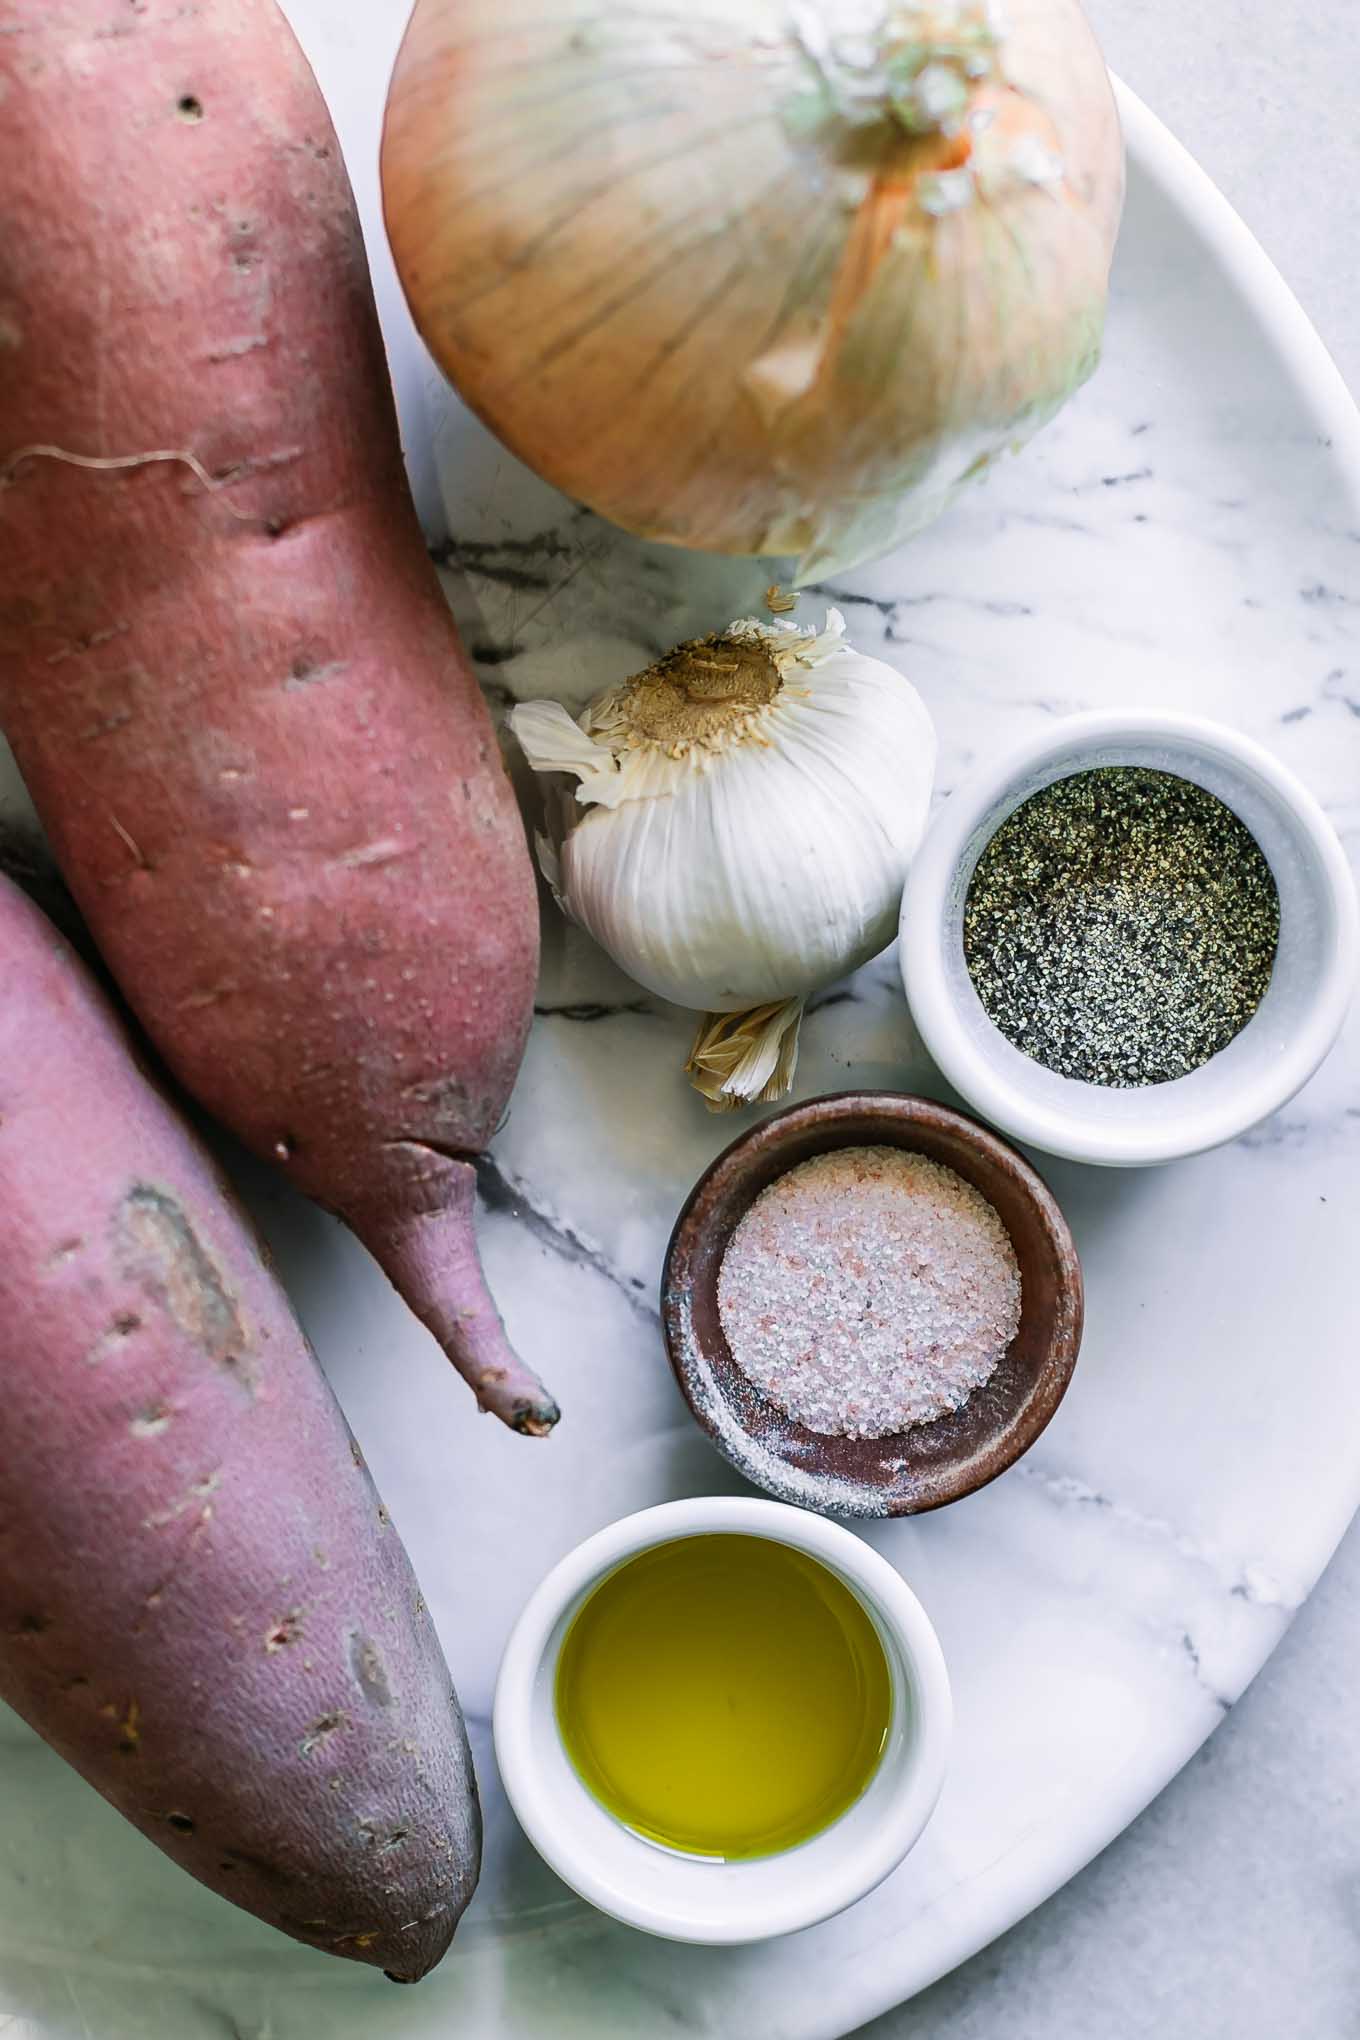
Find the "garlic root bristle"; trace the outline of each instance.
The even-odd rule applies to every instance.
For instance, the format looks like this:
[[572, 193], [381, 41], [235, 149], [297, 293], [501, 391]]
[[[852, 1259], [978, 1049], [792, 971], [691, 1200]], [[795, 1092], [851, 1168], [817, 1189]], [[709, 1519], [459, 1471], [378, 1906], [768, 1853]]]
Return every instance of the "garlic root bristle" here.
[[791, 1088], [797, 1064], [800, 1031], [805, 999], [800, 996], [735, 1013], [707, 1013], [701, 1021], [684, 1070], [713, 1111], [732, 1111], [755, 1102], [772, 1103], [785, 1096]]
[[730, 630], [680, 644], [642, 672], [599, 699], [589, 710], [588, 729], [620, 748], [659, 747], [667, 756], [680, 757], [693, 747], [719, 749], [742, 734], [779, 693], [782, 684], [780, 668], [762, 634]]

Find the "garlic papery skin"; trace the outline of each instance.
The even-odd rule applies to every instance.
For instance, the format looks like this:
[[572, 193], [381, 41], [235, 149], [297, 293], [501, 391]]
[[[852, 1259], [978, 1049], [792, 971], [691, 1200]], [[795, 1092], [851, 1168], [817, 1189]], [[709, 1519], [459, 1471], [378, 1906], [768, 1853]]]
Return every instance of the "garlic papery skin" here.
[[[715, 1104], [781, 1094], [791, 1079], [801, 999], [879, 953], [893, 938], [905, 879], [927, 818], [936, 750], [933, 723], [915, 687], [893, 668], [847, 645], [842, 616], [832, 609], [821, 632], [743, 619], [718, 636], [681, 646], [643, 673], [599, 697], [577, 724], [557, 702], [529, 702], [511, 710], [511, 728], [535, 770], [575, 776], [574, 799], [554, 807], [544, 865], [564, 906], [627, 973], [654, 994], [709, 1015], [696, 1046], [695, 1080]], [[769, 1008], [745, 1040], [704, 1060], [712, 1016]]]

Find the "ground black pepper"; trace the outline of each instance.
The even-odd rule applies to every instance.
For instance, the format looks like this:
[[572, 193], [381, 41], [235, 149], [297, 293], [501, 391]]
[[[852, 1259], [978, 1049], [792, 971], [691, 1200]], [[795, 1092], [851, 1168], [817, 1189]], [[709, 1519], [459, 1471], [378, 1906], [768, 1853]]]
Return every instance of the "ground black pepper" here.
[[1142, 1086], [1184, 1077], [1222, 1049], [1251, 1018], [1268, 987], [1279, 935], [1279, 896], [1268, 864], [1250, 831], [1230, 809], [1206, 790], [1176, 775], [1139, 767], [1107, 767], [1057, 780], [1017, 808], [992, 836], [976, 866], [965, 902], [962, 937], [968, 970], [990, 1019], [1017, 1048], [1062, 1075], [1107, 1086]]

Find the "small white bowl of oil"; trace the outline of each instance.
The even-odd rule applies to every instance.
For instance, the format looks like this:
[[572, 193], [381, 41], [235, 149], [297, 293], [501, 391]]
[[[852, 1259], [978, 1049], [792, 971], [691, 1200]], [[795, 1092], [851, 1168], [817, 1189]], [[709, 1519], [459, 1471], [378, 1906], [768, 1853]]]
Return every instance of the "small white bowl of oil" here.
[[495, 1749], [514, 1814], [541, 1856], [578, 1893], [607, 1914], [657, 1936], [693, 1943], [740, 1944], [787, 1934], [833, 1916], [877, 1886], [905, 1857], [925, 1828], [944, 1784], [953, 1710], [942, 1650], [925, 1610], [892, 1565], [847, 1528], [784, 1504], [740, 1496], [671, 1501], [615, 1522], [574, 1549], [546, 1577], [523, 1610], [504, 1651], [495, 1700]]

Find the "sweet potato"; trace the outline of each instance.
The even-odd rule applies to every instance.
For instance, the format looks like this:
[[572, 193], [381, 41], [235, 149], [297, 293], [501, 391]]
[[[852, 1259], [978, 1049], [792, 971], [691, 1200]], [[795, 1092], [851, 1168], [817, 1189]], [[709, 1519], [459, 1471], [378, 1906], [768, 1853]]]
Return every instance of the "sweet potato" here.
[[52, 925], [8, 879], [0, 878], [0, 1626], [0, 1694], [134, 1824], [205, 1884], [302, 1941], [416, 1979], [441, 1958], [476, 1881], [481, 1837], [475, 1784], [459, 1706], [406, 1555], [317, 1364], [214, 1165], [136, 1064], [116, 1013]]
[[465, 1374], [484, 1406], [527, 1433], [549, 1429], [557, 1407], [511, 1352], [476, 1262], [473, 1159], [502, 1116], [529, 1025], [537, 952], [536, 896], [524, 835], [486, 709], [461, 649], [411, 507], [357, 215], [317, 84], [273, 0], [7, 0], [0, 52], [0, 716], [65, 875], [123, 992], [186, 1090], [359, 1233]]

